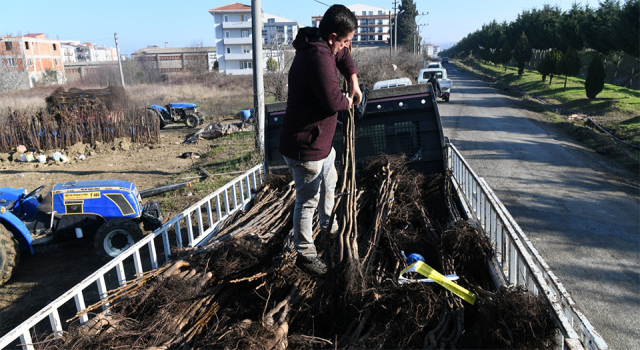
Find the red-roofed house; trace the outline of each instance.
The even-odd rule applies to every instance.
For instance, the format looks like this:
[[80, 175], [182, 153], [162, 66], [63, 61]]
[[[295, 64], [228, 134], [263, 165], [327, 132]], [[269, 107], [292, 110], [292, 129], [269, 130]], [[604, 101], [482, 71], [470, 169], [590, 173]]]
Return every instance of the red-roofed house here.
[[33, 87], [39, 83], [44, 81], [47, 83], [64, 83], [65, 79], [63, 63], [63, 51], [59, 40], [46, 39], [45, 34], [38, 33], [19, 36], [12, 36], [0, 37], [0, 70], [5, 71], [18, 79], [9, 85], [0, 87], [0, 89], [16, 89]]

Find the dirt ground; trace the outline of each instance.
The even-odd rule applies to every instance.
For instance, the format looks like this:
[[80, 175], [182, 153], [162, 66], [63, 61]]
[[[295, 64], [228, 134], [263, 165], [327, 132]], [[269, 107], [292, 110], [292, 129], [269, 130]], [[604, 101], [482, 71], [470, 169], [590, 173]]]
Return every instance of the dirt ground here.
[[[181, 145], [186, 136], [194, 131], [177, 125], [161, 131], [160, 144], [140, 145], [121, 140], [109, 145], [75, 145], [65, 152], [71, 160], [67, 163], [25, 163], [4, 161], [0, 163], [0, 187], [26, 188], [31, 190], [43, 184], [45, 193], [55, 184], [75, 180], [106, 179], [121, 179], [131, 181], [141, 190], [182, 181], [186, 171], [193, 168], [200, 159], [178, 157], [187, 151], [205, 155], [213, 146], [214, 141], [202, 140], [195, 144]], [[76, 241], [38, 247], [34, 255], [23, 252], [19, 264], [12, 277], [0, 290], [0, 337], [5, 334], [92, 273], [104, 264], [93, 251], [93, 241], [84, 239]], [[172, 213], [163, 212], [167, 221]], [[82, 154], [86, 157], [83, 161], [76, 158]], [[50, 156], [52, 151], [44, 153]]]

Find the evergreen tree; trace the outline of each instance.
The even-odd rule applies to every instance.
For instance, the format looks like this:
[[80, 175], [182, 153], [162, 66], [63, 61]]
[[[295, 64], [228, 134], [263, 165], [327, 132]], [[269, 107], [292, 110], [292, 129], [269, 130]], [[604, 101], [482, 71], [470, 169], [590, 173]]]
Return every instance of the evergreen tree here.
[[562, 55], [562, 59], [559, 63], [559, 73], [565, 75], [564, 87], [563, 91], [566, 91], [566, 86], [569, 75], [574, 76], [580, 73], [582, 63], [576, 51], [571, 47], [569, 47], [566, 52]]
[[278, 63], [275, 59], [271, 58], [269, 58], [266, 63], [267, 69], [270, 72], [274, 72], [278, 70]]
[[633, 67], [630, 75], [626, 82], [622, 85], [630, 84], [633, 78], [638, 75], [638, 68], [640, 61], [640, 0], [628, 0], [620, 12], [616, 26], [616, 32], [619, 36], [618, 38], [619, 42], [618, 47], [625, 53], [635, 58], [636, 63]]
[[531, 59], [532, 55], [532, 48], [525, 33], [523, 31], [520, 37], [514, 48], [513, 56], [517, 63], [518, 69], [518, 74], [521, 75], [524, 73], [524, 68], [526, 63]]
[[593, 58], [589, 66], [585, 82], [585, 86], [586, 94], [589, 99], [595, 99], [597, 95], [602, 91], [604, 87], [605, 77], [606, 73], [605, 72], [604, 66], [599, 54], [595, 53]]
[[398, 16], [397, 35], [398, 44], [404, 47], [409, 51], [413, 51], [414, 39], [414, 34], [416, 30], [416, 23], [415, 19], [418, 14], [417, 8], [413, 1], [414, 0], [402, 0], [401, 4], [398, 9], [401, 12]]
[[511, 60], [512, 56], [513, 56], [511, 47], [507, 41], [505, 41], [502, 47], [499, 52], [498, 61], [498, 63], [502, 65], [506, 73], [507, 67], [508, 65]]
[[548, 52], [544, 58], [541, 61], [538, 67], [538, 71], [542, 76], [542, 81], [545, 81], [547, 74], [550, 78], [549, 84], [550, 86], [552, 82], [553, 76], [559, 73], [559, 63], [562, 57], [562, 53], [558, 51], [554, 50], [555, 51]]
[[569, 11], [562, 14], [558, 29], [559, 30], [561, 46], [559, 48], [565, 51], [570, 47], [578, 51], [582, 50], [585, 45], [580, 32], [580, 27], [584, 25], [585, 17], [585, 13], [578, 3], [574, 3]]

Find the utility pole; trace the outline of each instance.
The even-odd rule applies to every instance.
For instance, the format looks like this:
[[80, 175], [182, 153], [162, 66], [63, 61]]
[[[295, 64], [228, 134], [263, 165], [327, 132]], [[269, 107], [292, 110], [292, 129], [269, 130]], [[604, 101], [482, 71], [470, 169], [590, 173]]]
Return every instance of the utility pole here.
[[393, 43], [395, 47], [395, 51], [397, 52], [397, 0], [394, 0], [394, 38]]
[[391, 11], [389, 11], [389, 32], [390, 56], [389, 58], [391, 59], [392, 54], [392, 50], [394, 41], [390, 40], [392, 39], [391, 32], [392, 26], [391, 15]]
[[115, 42], [118, 60], [119, 72], [120, 72], [121, 82], [123, 88], [125, 87], [125, 83], [124, 80], [122, 67], [121, 62], [120, 53], [119, 49], [117, 33], [114, 33]]
[[[414, 35], [414, 54], [419, 53], [420, 49], [420, 29], [418, 29], [422, 26], [427, 26], [428, 24], [429, 23], [425, 24], [416, 24], [415, 28], [416, 28]], [[416, 51], [417, 49], [417, 53]]]
[[264, 95], [263, 65], [262, 54], [263, 56], [262, 45], [262, 30], [261, 7], [261, 0], [251, 0], [252, 22], [253, 68], [254, 102], [254, 113], [257, 124], [257, 130], [258, 134], [256, 140], [256, 148], [261, 156], [265, 156], [264, 151], [264, 110], [265, 106]]

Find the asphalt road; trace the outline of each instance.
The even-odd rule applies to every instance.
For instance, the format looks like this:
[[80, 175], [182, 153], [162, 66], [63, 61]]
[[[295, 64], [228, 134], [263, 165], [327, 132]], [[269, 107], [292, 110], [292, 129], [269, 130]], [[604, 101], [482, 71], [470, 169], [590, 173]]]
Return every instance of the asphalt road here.
[[504, 95], [487, 83], [452, 65], [445, 65], [454, 84], [450, 102], [439, 102], [438, 106], [442, 119], [445, 134], [469, 162], [477, 174], [486, 180], [576, 301], [578, 306], [612, 349], [640, 349], [640, 214], [638, 173], [625, 173], [600, 155], [581, 146], [534, 113], [522, 109], [518, 100]]

